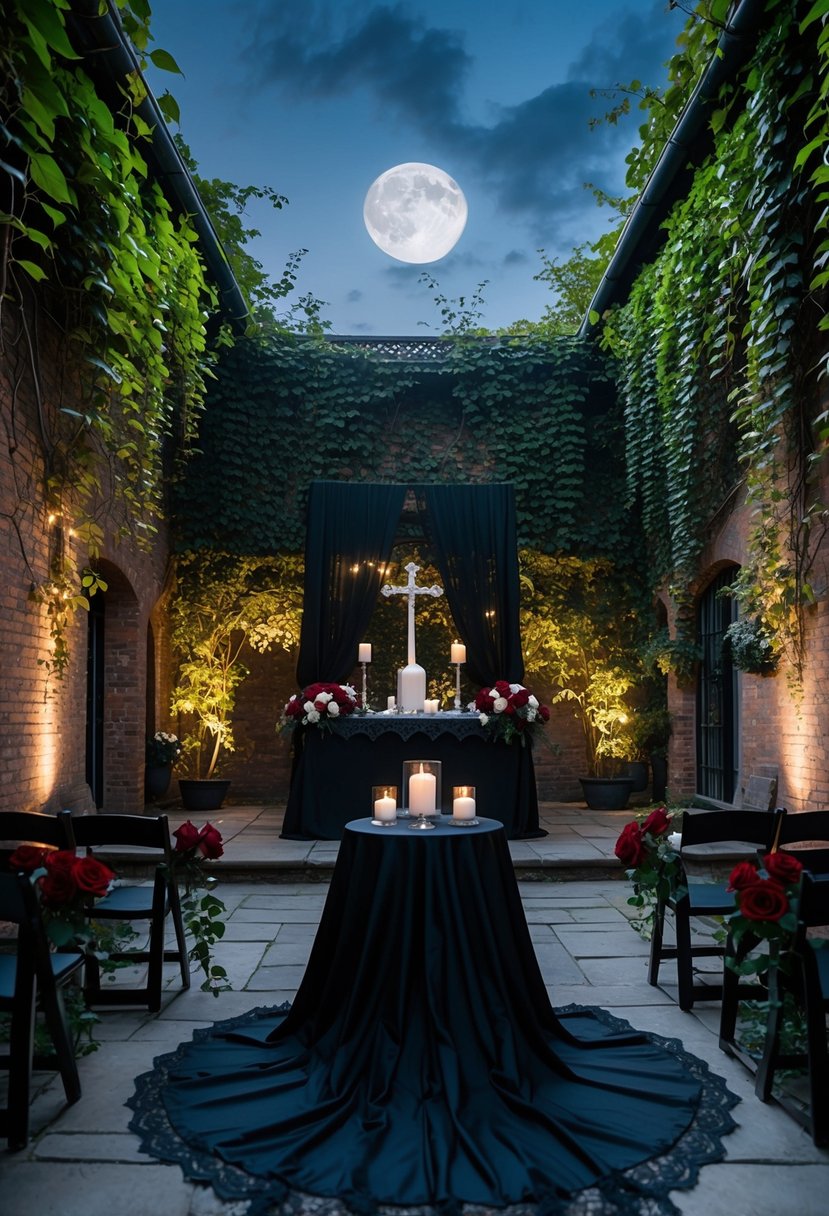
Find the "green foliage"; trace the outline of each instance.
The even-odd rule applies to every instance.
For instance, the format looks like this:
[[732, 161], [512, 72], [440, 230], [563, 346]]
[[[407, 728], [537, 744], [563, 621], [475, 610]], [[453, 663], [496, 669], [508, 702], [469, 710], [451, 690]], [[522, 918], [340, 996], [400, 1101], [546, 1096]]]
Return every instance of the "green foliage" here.
[[[804, 608], [814, 599], [808, 576], [828, 518], [814, 487], [829, 430], [816, 408], [816, 369], [825, 358], [814, 337], [822, 316], [807, 295], [821, 265], [820, 244], [803, 238], [826, 223], [825, 199], [821, 195], [821, 151], [829, 142], [825, 111], [827, 40], [815, 52], [814, 41], [800, 35], [790, 5], [778, 0], [769, 6], [769, 23], [737, 87], [724, 90], [712, 118], [714, 151], [696, 171], [690, 188], [665, 221], [666, 242], [659, 255], [638, 276], [625, 306], [607, 318], [603, 341], [616, 357], [625, 414], [629, 505], [641, 511], [655, 586], [668, 578], [680, 609], [680, 644], [691, 644], [690, 592], [713, 515], [728, 505], [741, 478], [754, 521], [747, 558], [732, 589], [744, 616], [759, 618], [765, 631], [776, 638], [796, 682], [802, 670]], [[707, 37], [696, 24], [686, 34], [691, 63]], [[714, 29], [722, 19], [722, 5], [704, 5]], [[816, 84], [823, 102], [808, 103]], [[805, 123], [816, 142], [803, 143]]]
[[170, 710], [193, 724], [192, 733], [183, 741], [184, 758], [191, 774], [198, 778], [212, 778], [222, 751], [235, 751], [232, 720], [238, 688], [248, 674], [243, 655], [248, 647], [262, 654], [275, 646], [289, 652], [298, 647], [301, 604], [301, 562], [293, 557], [232, 557], [222, 552], [180, 554], [177, 564], [177, 585], [170, 608], [173, 647], [179, 662]]
[[[149, 179], [146, 152], [151, 131], [136, 110], [144, 94], [140, 79], [128, 80], [117, 113], [99, 93], [70, 44], [65, 27], [67, 6], [62, 0], [16, 1], [4, 6], [4, 35], [0, 52], [0, 125], [8, 148], [0, 165], [4, 234], [0, 259], [0, 338], [12, 399], [23, 371], [34, 379], [38, 422], [38, 460], [33, 472], [16, 448], [10, 450], [21, 500], [11, 508], [11, 520], [34, 500], [73, 523], [76, 537], [94, 561], [103, 539], [97, 517], [115, 502], [123, 533], [129, 531], [140, 545], [148, 542], [164, 509], [165, 448], [174, 435], [185, 450], [193, 439], [211, 361], [204, 324], [217, 299], [206, 279], [190, 218], [174, 216], [159, 184]], [[26, 552], [23, 529], [16, 529], [25, 560], [33, 575], [34, 597], [47, 605], [54, 645], [46, 670], [60, 676], [68, 662], [66, 615], [87, 600], [94, 583], [77, 586], [71, 562], [42, 576]], [[32, 302], [46, 309], [65, 334], [68, 365], [47, 390], [40, 373], [39, 325], [33, 323]], [[148, 47], [150, 7], [142, 1], [117, 0], [123, 22], [141, 55]], [[152, 59], [159, 67], [178, 70], [168, 53], [154, 49]]]
[[445, 340], [446, 357], [427, 364], [382, 359], [359, 348], [286, 335], [275, 338], [248, 337], [223, 354], [201, 432], [201, 455], [192, 461], [176, 502], [177, 523], [183, 548], [226, 548], [237, 553], [299, 552], [303, 549], [307, 487], [316, 478], [417, 482], [512, 482], [516, 490], [519, 542], [546, 551], [630, 552], [635, 529], [621, 493], [621, 422], [605, 359], [586, 342], [563, 338], [550, 342], [472, 337]]

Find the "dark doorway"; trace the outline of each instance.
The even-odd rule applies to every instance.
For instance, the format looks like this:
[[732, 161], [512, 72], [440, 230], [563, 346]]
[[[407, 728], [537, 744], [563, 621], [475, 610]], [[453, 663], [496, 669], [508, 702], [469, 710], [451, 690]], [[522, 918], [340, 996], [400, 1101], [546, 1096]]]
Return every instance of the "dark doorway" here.
[[105, 690], [104, 667], [105, 597], [100, 592], [91, 597], [88, 618], [87, 697], [86, 716], [86, 778], [96, 807], [101, 808], [104, 800], [104, 706]]
[[737, 573], [735, 566], [720, 572], [701, 596], [698, 608], [698, 638], [701, 654], [696, 710], [697, 742], [697, 790], [699, 794], [721, 802], [732, 803], [738, 779], [738, 717], [737, 674], [729, 657], [723, 655], [722, 641], [727, 628], [736, 618], [736, 606], [731, 596], [719, 594], [732, 583]]

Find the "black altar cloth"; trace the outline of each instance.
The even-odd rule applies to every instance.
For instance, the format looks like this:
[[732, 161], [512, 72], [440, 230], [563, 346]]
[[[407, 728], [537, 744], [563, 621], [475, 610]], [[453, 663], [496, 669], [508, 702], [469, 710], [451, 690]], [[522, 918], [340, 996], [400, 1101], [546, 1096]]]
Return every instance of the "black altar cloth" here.
[[358, 715], [342, 719], [329, 734], [315, 727], [295, 729], [291, 783], [281, 834], [282, 838], [299, 840], [318, 839], [340, 840], [344, 824], [357, 813], [372, 814], [372, 786], [397, 785], [399, 802], [402, 797], [402, 768], [404, 760], [429, 759], [442, 761], [442, 809], [451, 811], [452, 785], [475, 785], [478, 814], [502, 822], [510, 839], [532, 839], [547, 835], [539, 826], [537, 793], [531, 748], [489, 740], [474, 713], [443, 713], [435, 715], [378, 714]]
[[315, 944], [292, 1009], [258, 1011], [197, 1034], [137, 1081], [132, 1124], [146, 1152], [180, 1164], [189, 1177], [210, 1182], [222, 1199], [251, 1199], [251, 1212], [304, 1209], [302, 1195], [332, 1196], [349, 1210], [363, 1214], [387, 1204], [456, 1210], [464, 1202], [498, 1207], [530, 1203], [549, 1216], [669, 1216], [669, 1190], [694, 1185], [700, 1165], [722, 1158], [721, 1136], [734, 1126], [728, 1111], [736, 1100], [705, 1065], [673, 1042], [637, 1032], [598, 1010], [552, 1010], [534, 954], [501, 825], [490, 821], [464, 829], [442, 820], [433, 832], [413, 832], [407, 824], [377, 829], [364, 820], [347, 824]]

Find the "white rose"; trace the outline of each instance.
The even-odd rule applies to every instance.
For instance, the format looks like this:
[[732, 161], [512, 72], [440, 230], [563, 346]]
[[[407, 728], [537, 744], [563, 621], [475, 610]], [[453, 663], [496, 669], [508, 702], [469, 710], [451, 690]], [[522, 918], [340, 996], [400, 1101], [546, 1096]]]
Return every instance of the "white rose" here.
[[319, 722], [320, 718], [320, 713], [312, 706], [310, 710], [308, 710], [307, 715], [307, 722], [311, 723], [315, 723]]
[[513, 695], [519, 691], [523, 690], [523, 686], [514, 682], [513, 684], [510, 684], [510, 691]]
[[316, 712], [315, 705], [313, 701], [308, 700], [304, 702], [303, 709], [306, 714], [310, 714], [312, 711]]
[[534, 709], [537, 709], [539, 705], [537, 698], [532, 694], [530, 694], [527, 702], [528, 706]]
[[340, 712], [340, 707], [336, 701], [332, 700], [327, 707], [327, 712], [329, 716], [337, 716]]
[[506, 698], [502, 697], [497, 697], [494, 701], [493, 708], [495, 713], [502, 713], [506, 709], [508, 702]]
[[326, 703], [332, 700], [332, 694], [326, 692], [322, 692], [318, 694], [317, 701], [319, 702]]
[[533, 707], [528, 705], [526, 712], [526, 720], [530, 722], [535, 720], [537, 716], [537, 711]]
[[482, 726], [486, 726], [489, 720], [489, 716], [485, 713], [481, 712], [479, 715], [479, 721]]
[[349, 684], [345, 684], [340, 686], [341, 688], [352, 700], [356, 700], [357, 696], [356, 690]]

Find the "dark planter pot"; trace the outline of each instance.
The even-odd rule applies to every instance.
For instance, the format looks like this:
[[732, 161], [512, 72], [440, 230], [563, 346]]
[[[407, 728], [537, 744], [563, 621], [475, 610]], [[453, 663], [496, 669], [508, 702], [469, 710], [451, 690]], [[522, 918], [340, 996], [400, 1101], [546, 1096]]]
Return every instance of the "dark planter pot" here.
[[224, 779], [179, 779], [178, 783], [183, 807], [187, 811], [212, 811], [217, 810], [221, 807], [230, 785], [230, 780]]
[[615, 810], [624, 809], [627, 805], [632, 788], [632, 780], [628, 777], [619, 777], [609, 778], [593, 777], [579, 779], [588, 808], [598, 810]]
[[635, 793], [644, 791], [647, 787], [648, 783], [648, 767], [646, 762], [628, 762], [625, 766], [625, 776], [631, 779], [632, 783], [631, 792]]
[[652, 784], [652, 799], [655, 801], [662, 801], [666, 798], [667, 786], [667, 778], [668, 766], [666, 757], [658, 756], [651, 756]]
[[165, 765], [146, 765], [145, 770], [145, 797], [149, 800], [155, 800], [164, 796], [167, 792], [171, 781], [172, 764]]

